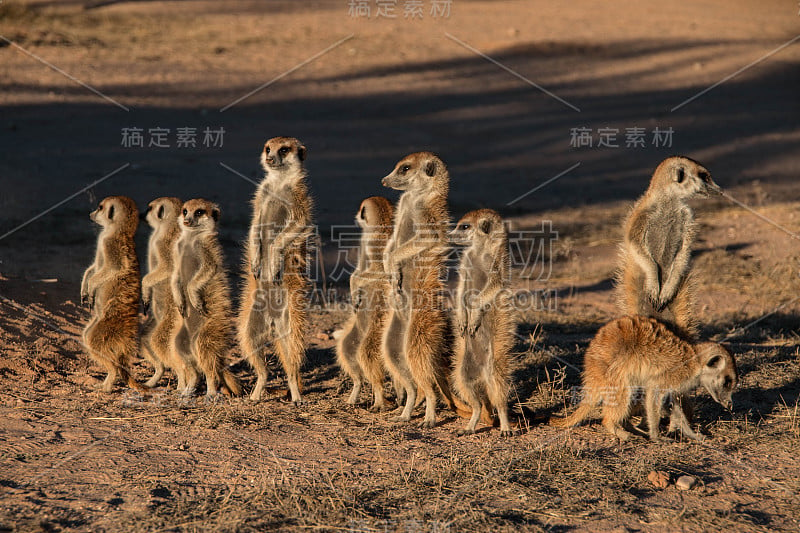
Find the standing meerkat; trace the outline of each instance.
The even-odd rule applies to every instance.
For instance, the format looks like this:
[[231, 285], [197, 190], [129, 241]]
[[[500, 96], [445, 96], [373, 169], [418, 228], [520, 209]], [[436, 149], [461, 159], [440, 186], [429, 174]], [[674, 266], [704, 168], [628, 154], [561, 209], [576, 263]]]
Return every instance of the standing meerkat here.
[[650, 316], [672, 325], [688, 338], [696, 337], [697, 325], [693, 310], [694, 291], [689, 272], [690, 252], [696, 233], [693, 211], [687, 203], [690, 198], [720, 193], [720, 189], [713, 181], [708, 170], [693, 160], [680, 156], [667, 158], [655, 170], [648, 189], [634, 205], [624, 224], [624, 239], [620, 248], [620, 267], [617, 274], [616, 284], [618, 307], [623, 314]]
[[188, 361], [184, 368], [186, 373], [184, 395], [192, 394], [197, 384], [199, 370], [205, 374], [207, 397], [215, 396], [221, 383], [232, 395], [241, 395], [241, 388], [237, 378], [225, 367], [225, 357], [231, 347], [232, 331], [230, 298], [222, 251], [216, 231], [221, 211], [217, 205], [203, 199], [193, 199], [184, 203], [181, 212], [181, 234], [175, 244], [175, 263], [171, 281], [171, 288], [176, 307], [183, 320], [173, 340], [175, 349], [184, 361]]
[[515, 324], [509, 289], [509, 272], [510, 268], [507, 230], [498, 212], [488, 209], [481, 209], [465, 214], [450, 235], [455, 244], [467, 246], [459, 264], [459, 279], [455, 302], [455, 364], [453, 379], [456, 393], [472, 407], [472, 415], [467, 425], [458, 434], [473, 434], [483, 410], [497, 409], [502, 437], [513, 435], [508, 417], [508, 395], [510, 387], [509, 354], [514, 344]]
[[441, 159], [431, 152], [421, 152], [408, 155], [399, 161], [392, 172], [381, 180], [384, 186], [404, 191], [398, 202], [393, 232], [385, 251], [385, 268], [391, 283], [389, 296], [391, 310], [383, 341], [385, 362], [394, 379], [405, 389], [406, 403], [398, 419], [409, 422], [416, 400], [418, 387], [425, 397], [426, 409], [422, 427], [434, 427], [438, 387], [450, 407], [460, 415], [469, 410], [463, 404], [459, 405], [449, 389], [448, 379], [451, 369], [453, 335], [445, 307], [445, 289], [442, 281], [447, 242], [449, 172]]
[[102, 391], [111, 392], [119, 375], [130, 387], [140, 390], [145, 390], [130, 374], [129, 366], [131, 358], [139, 352], [139, 332], [140, 274], [134, 239], [139, 219], [137, 208], [133, 200], [123, 196], [111, 196], [102, 200], [97, 209], [90, 214], [90, 218], [103, 228], [98, 236], [95, 260], [85, 271], [81, 285], [81, 301], [88, 303], [92, 315], [83, 333], [83, 341], [90, 356], [107, 370], [107, 376], [102, 385]]
[[[583, 386], [583, 398], [576, 411], [566, 418], [551, 419], [551, 425], [562, 427], [574, 426], [586, 419], [596, 405], [603, 403], [603, 426], [622, 441], [632, 436], [622, 425], [627, 424], [634, 395], [643, 392], [651, 441], [659, 440], [659, 421], [665, 396], [686, 394], [701, 385], [708, 391], [714, 400], [728, 409], [732, 408], [732, 393], [738, 382], [738, 371], [732, 354], [720, 344], [711, 343], [691, 344], [674, 333], [664, 324], [654, 319], [640, 316], [631, 316], [618, 319], [602, 327], [591, 342], [584, 357]], [[680, 410], [673, 409], [680, 422], [677, 429], [690, 438], [702, 441], [702, 436], [694, 432]]]
[[[624, 224], [624, 239], [620, 247], [620, 265], [616, 277], [616, 288], [618, 307], [623, 315], [635, 315], [650, 316], [673, 326], [678, 333], [690, 340], [696, 338], [698, 326], [694, 310], [695, 286], [690, 270], [690, 255], [696, 232], [693, 212], [687, 202], [691, 198], [719, 193], [720, 189], [713, 181], [708, 170], [695, 161], [685, 157], [675, 156], [666, 159], [656, 168], [647, 191], [634, 205]], [[693, 417], [690, 397], [676, 398], [672, 409], [680, 408], [689, 420]], [[680, 421], [673, 416], [669, 427], [674, 430]]]
[[179, 223], [183, 202], [177, 198], [163, 197], [150, 202], [144, 218], [153, 230], [148, 243], [148, 273], [142, 278], [142, 300], [147, 317], [142, 329], [142, 345], [144, 356], [154, 364], [155, 373], [145, 385], [153, 388], [162, 377], [165, 366], [173, 369], [178, 377], [178, 388], [182, 390], [185, 386], [185, 374], [184, 363], [175, 350], [172, 341], [181, 318], [172, 295], [170, 284], [174, 268], [175, 244], [181, 232]]
[[261, 155], [261, 163], [266, 175], [259, 185], [253, 200], [254, 212], [244, 255], [246, 272], [238, 319], [237, 335], [240, 347], [257, 375], [257, 381], [251, 395], [252, 400], [261, 399], [268, 375], [265, 360], [265, 350], [271, 344], [286, 373], [291, 400], [296, 404], [302, 401], [302, 386], [300, 369], [305, 357], [305, 334], [308, 327], [307, 300], [309, 281], [306, 269], [308, 258], [308, 243], [312, 235], [312, 203], [306, 182], [305, 160], [306, 148], [296, 138], [276, 137], [267, 141]]
[[347, 403], [356, 404], [365, 379], [372, 387], [374, 400], [371, 410], [378, 411], [385, 409], [386, 404], [383, 389], [385, 371], [382, 359], [382, 342], [388, 314], [387, 296], [389, 285], [383, 262], [383, 255], [392, 230], [393, 207], [387, 198], [376, 196], [363, 200], [354, 219], [362, 230], [357, 267], [350, 277], [350, 291], [354, 314], [345, 325], [336, 345], [337, 361], [353, 380], [354, 386]]

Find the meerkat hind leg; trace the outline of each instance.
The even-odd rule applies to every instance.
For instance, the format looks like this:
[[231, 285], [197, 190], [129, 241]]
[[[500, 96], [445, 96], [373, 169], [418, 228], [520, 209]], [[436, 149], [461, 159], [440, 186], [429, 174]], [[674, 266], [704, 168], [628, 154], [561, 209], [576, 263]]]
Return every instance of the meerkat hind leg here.
[[623, 428], [623, 423], [627, 419], [629, 411], [630, 394], [626, 387], [618, 387], [616, 394], [607, 396], [603, 398], [603, 416], [602, 425], [622, 442], [627, 441], [633, 434]]

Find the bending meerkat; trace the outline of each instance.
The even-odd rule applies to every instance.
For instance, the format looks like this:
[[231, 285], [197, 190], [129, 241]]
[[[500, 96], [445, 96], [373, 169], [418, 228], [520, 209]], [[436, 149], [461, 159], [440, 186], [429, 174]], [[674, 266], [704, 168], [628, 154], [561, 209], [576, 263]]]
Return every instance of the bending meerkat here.
[[[559, 427], [574, 426], [586, 419], [596, 405], [603, 403], [603, 427], [623, 441], [632, 435], [622, 427], [627, 424], [634, 393], [644, 392], [650, 440], [660, 440], [659, 425], [661, 410], [666, 394], [686, 394], [701, 385], [709, 392], [713, 399], [728, 409], [732, 408], [732, 393], [738, 382], [738, 373], [734, 357], [723, 345], [712, 343], [690, 344], [671, 331], [666, 325], [654, 319], [640, 316], [629, 316], [611, 322], [602, 327], [591, 342], [584, 358], [583, 385], [583, 398], [576, 411], [566, 418], [551, 419], [551, 425]], [[687, 437], [698, 440], [704, 438], [692, 430], [688, 421], [679, 409], [673, 409], [679, 421], [678, 429]]]
[[465, 428], [457, 432], [462, 435], [474, 433], [482, 411], [496, 408], [499, 417], [501, 436], [513, 436], [508, 416], [508, 395], [510, 387], [509, 353], [515, 344], [513, 338], [516, 326], [508, 288], [510, 263], [508, 245], [508, 234], [502, 219], [497, 212], [489, 209], [481, 209], [465, 214], [450, 234], [453, 243], [467, 246], [459, 265], [459, 279], [455, 302], [456, 341], [453, 381], [457, 394], [472, 407], [472, 415]]
[[142, 297], [144, 309], [147, 316], [142, 329], [142, 346], [145, 357], [153, 363], [155, 370], [154, 375], [144, 384], [148, 387], [154, 387], [162, 377], [165, 367], [173, 368], [178, 378], [178, 389], [183, 390], [185, 386], [185, 373], [184, 362], [176, 352], [172, 340], [181, 321], [181, 317], [173, 298], [170, 283], [174, 268], [175, 244], [181, 232], [179, 223], [183, 202], [177, 198], [161, 197], [150, 202], [144, 217], [152, 229], [148, 244], [148, 273], [142, 278]]
[[233, 395], [241, 395], [241, 388], [238, 380], [225, 366], [225, 357], [231, 346], [232, 331], [230, 295], [224, 267], [223, 254], [217, 235], [217, 225], [221, 212], [217, 205], [203, 199], [194, 199], [183, 203], [181, 234], [175, 244], [175, 263], [171, 281], [172, 294], [178, 311], [184, 319], [173, 340], [175, 350], [186, 362], [184, 395], [192, 394], [197, 385], [198, 369], [202, 371], [206, 380], [207, 398], [215, 396], [220, 383]]
[[134, 242], [134, 235], [138, 226], [139, 216], [134, 200], [123, 196], [111, 196], [102, 200], [97, 209], [90, 214], [90, 218], [103, 228], [98, 237], [95, 259], [83, 275], [81, 286], [81, 301], [88, 303], [91, 313], [91, 317], [83, 332], [83, 341], [90, 356], [108, 371], [102, 386], [102, 391], [111, 392], [119, 374], [130, 387], [140, 390], [145, 390], [130, 374], [129, 366], [131, 358], [139, 351], [139, 322], [138, 318], [140, 295], [139, 265]]
[[374, 400], [371, 410], [378, 411], [385, 409], [386, 401], [383, 390], [385, 372], [382, 358], [382, 342], [388, 314], [387, 294], [389, 289], [389, 283], [384, 269], [383, 254], [392, 231], [393, 206], [385, 197], [375, 196], [362, 200], [355, 218], [362, 230], [357, 267], [350, 277], [350, 291], [354, 314], [346, 323], [338, 339], [336, 353], [339, 364], [353, 380], [354, 387], [346, 403], [356, 404], [365, 379], [372, 387]]
[[690, 198], [720, 193], [720, 189], [713, 181], [709, 172], [697, 162], [685, 157], [669, 157], [656, 168], [647, 191], [634, 205], [624, 224], [624, 239], [620, 249], [620, 265], [616, 278], [618, 306], [622, 314], [650, 316], [672, 325], [690, 339], [697, 334], [697, 326], [693, 308], [694, 292], [689, 273], [690, 254], [696, 231], [693, 212], [687, 203]]
[[389, 297], [391, 310], [389, 322], [384, 334], [384, 360], [394, 380], [405, 389], [406, 403], [398, 419], [409, 422], [416, 400], [418, 387], [425, 396], [426, 410], [421, 427], [433, 427], [435, 423], [437, 388], [441, 391], [450, 407], [461, 416], [471, 416], [471, 412], [464, 404], [458, 405], [449, 388], [448, 377], [451, 372], [453, 335], [445, 308], [444, 285], [442, 279], [447, 238], [449, 173], [440, 158], [428, 151], [408, 155], [399, 161], [392, 172], [381, 180], [384, 186], [404, 191], [398, 202], [393, 232], [385, 252], [385, 268], [391, 283]]
[[305, 357], [305, 333], [308, 327], [307, 309], [308, 277], [306, 270], [309, 240], [312, 235], [312, 203], [308, 190], [304, 165], [306, 149], [296, 138], [277, 137], [267, 141], [261, 155], [261, 163], [266, 175], [258, 187], [253, 202], [254, 212], [244, 255], [246, 272], [238, 319], [237, 335], [240, 347], [257, 374], [257, 381], [251, 395], [252, 400], [260, 399], [266, 384], [268, 374], [265, 359], [266, 347], [271, 344], [286, 373], [291, 400], [296, 404], [302, 401], [302, 386], [300, 369]]
[[[708, 170], [695, 161], [685, 157], [676, 156], [665, 159], [656, 169], [646, 192], [635, 203], [624, 224], [624, 239], [620, 247], [620, 265], [616, 277], [616, 288], [618, 307], [623, 315], [635, 315], [650, 316], [673, 326], [677, 332], [691, 340], [697, 336], [697, 321], [694, 312], [695, 287], [689, 268], [691, 249], [696, 233], [693, 211], [687, 203], [690, 198], [720, 193], [720, 189], [713, 181]], [[680, 408], [687, 419], [692, 420], [692, 403], [689, 397], [676, 398], [672, 409]], [[670, 428], [675, 429], [679, 420], [672, 418]]]

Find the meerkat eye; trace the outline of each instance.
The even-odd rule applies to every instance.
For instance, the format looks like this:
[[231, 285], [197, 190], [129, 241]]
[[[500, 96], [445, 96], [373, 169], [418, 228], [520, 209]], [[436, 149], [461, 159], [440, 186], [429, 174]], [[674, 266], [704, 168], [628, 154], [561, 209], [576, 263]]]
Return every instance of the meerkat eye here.
[[182, 212], [182, 213], [185, 217], [188, 213], [188, 210], [187, 209], [183, 209]]
[[194, 213], [195, 218], [196, 217], [200, 217], [204, 215], [205, 214], [205, 210], [201, 209], [197, 209]]
[[469, 230], [471, 226], [469, 225], [471, 224], [461, 224], [459, 227], [460, 230]]
[[279, 150], [279, 155], [284, 156], [289, 152], [289, 148], [287, 147], [281, 147]]
[[411, 168], [410, 165], [403, 165], [400, 169], [400, 173], [403, 174], [407, 173], [410, 169]]
[[364, 207], [362, 207], [360, 211], [359, 215], [361, 219], [365, 219], [366, 218], [365, 216], [366, 208]]
[[109, 219], [113, 219], [114, 215], [114, 205], [111, 205], [108, 212], [108, 217]]
[[702, 181], [706, 182], [710, 181], [710, 175], [709, 173], [705, 171], [701, 171], [698, 175]]
[[159, 219], [163, 218], [164, 212], [164, 205], [160, 206], [158, 211], [157, 216]]
[[265, 154], [269, 155], [270, 153], [270, 148], [271, 147], [267, 146], [265, 148]]
[[681, 183], [684, 181], [685, 177], [685, 171], [683, 167], [680, 167], [677, 172], [677, 175], [676, 179], [677, 183]]

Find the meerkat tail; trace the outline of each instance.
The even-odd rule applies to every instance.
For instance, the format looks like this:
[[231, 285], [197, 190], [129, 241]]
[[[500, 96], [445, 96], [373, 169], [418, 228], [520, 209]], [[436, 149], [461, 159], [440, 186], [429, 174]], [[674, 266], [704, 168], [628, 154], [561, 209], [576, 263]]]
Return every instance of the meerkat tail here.
[[231, 396], [242, 396], [242, 391], [241, 384], [237, 377], [231, 373], [228, 369], [223, 369], [221, 373], [222, 378], [223, 382], [223, 389], [227, 391]]
[[564, 428], [576, 426], [588, 418], [594, 408], [593, 404], [586, 402], [582, 402], [572, 414], [566, 417], [551, 417], [549, 421], [549, 426]]

